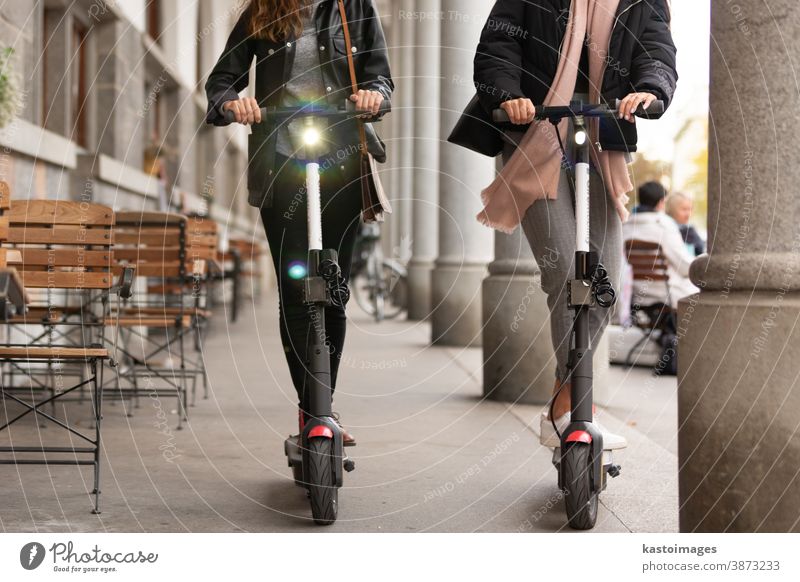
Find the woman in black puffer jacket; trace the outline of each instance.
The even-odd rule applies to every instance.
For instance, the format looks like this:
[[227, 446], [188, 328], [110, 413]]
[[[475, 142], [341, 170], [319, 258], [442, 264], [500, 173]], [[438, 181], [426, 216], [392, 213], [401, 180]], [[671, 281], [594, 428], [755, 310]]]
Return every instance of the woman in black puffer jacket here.
[[[591, 249], [597, 253], [618, 288], [622, 247], [621, 221], [626, 217], [625, 202], [632, 187], [624, 158], [636, 150], [637, 135], [633, 112], [659, 99], [669, 106], [677, 83], [676, 50], [670, 33], [668, 0], [497, 0], [484, 29], [474, 62], [474, 79], [481, 107], [472, 107], [470, 111], [488, 125], [492, 109], [505, 109], [514, 125], [534, 122], [535, 104], [565, 104], [572, 100], [613, 103], [622, 99], [621, 119], [600, 122], [595, 135], [601, 147], [594, 150], [591, 180]], [[491, 156], [503, 152], [509, 166], [482, 195], [486, 207], [479, 217], [485, 224], [509, 231], [521, 223], [541, 271], [542, 287], [547, 295], [556, 367], [552, 423], [545, 413], [541, 418], [541, 443], [546, 446], [560, 446], [553, 424], [562, 432], [569, 422], [570, 396], [568, 357], [573, 317], [567, 305], [567, 284], [574, 274], [575, 220], [568, 170], [575, 152], [566, 151], [563, 160], [556, 141], [542, 139], [548, 122], [536, 122], [527, 133], [478, 130], [456, 142]], [[611, 316], [606, 310], [593, 310], [589, 318], [593, 348], [597, 345]], [[624, 438], [603, 431], [606, 448], [621, 448], [627, 445]], [[514, 156], [525, 134], [525, 142], [520, 155]]]
[[[485, 111], [490, 112], [506, 102], [522, 98], [542, 105], [552, 83], [559, 63], [559, 49], [563, 43], [572, 0], [499, 0], [495, 5], [481, 37], [474, 62], [474, 79], [480, 101]], [[669, 25], [669, 9], [667, 0], [620, 0], [608, 48], [607, 65], [600, 92], [603, 99], [610, 103], [633, 94], [647, 93], [669, 106], [677, 83], [676, 52]], [[636, 125], [630, 124], [604, 124], [601, 128], [601, 145], [607, 150], [636, 151], [637, 138]], [[579, 75], [577, 91], [586, 86], [587, 75]], [[641, 97], [629, 102], [641, 104]], [[587, 49], [593, 49], [591, 41], [587, 41]]]

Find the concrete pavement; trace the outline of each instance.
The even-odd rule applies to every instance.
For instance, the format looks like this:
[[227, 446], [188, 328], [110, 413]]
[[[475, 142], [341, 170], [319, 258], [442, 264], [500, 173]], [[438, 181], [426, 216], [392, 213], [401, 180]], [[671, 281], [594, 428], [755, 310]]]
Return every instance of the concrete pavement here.
[[[282, 441], [295, 427], [295, 402], [278, 337], [276, 298], [267, 296], [259, 305], [248, 305], [236, 326], [217, 319], [204, 348], [210, 372], [211, 396], [190, 409], [191, 420], [184, 431], [176, 431], [175, 400], [145, 398], [133, 418], [126, 417], [121, 403], [105, 408], [102, 516], [90, 516], [90, 470], [67, 467], [0, 467], [0, 527], [3, 531], [292, 532], [315, 531], [304, 492], [294, 486], [284, 459]], [[360, 442], [351, 452], [357, 466], [341, 490], [339, 521], [325, 531], [356, 532], [566, 532], [566, 521], [549, 450], [540, 447], [537, 440], [539, 407], [491, 402], [481, 399], [481, 350], [430, 347], [428, 324], [410, 322], [371, 323], [354, 304], [335, 407]], [[678, 531], [675, 379], [654, 379], [647, 370], [612, 369], [608, 407], [601, 410], [601, 422], [628, 437], [631, 446], [616, 458], [624, 470], [602, 496], [597, 532]], [[32, 422], [12, 433], [20, 440], [37, 435]], [[72, 418], [89, 418], [87, 406], [69, 408]], [[62, 438], [53, 428], [41, 434]]]

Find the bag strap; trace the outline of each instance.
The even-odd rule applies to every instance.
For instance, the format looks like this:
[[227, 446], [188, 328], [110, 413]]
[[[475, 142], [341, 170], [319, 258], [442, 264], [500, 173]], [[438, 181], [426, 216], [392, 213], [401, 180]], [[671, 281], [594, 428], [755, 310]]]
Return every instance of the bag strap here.
[[[345, 42], [346, 54], [348, 65], [351, 84], [351, 89], [353, 94], [357, 94], [358, 90], [358, 86], [355, 69], [351, 38], [345, 9], [344, 0], [338, 0], [338, 6], [343, 26], [343, 30]], [[368, 155], [366, 133], [363, 121], [359, 119], [359, 138], [363, 156]]]

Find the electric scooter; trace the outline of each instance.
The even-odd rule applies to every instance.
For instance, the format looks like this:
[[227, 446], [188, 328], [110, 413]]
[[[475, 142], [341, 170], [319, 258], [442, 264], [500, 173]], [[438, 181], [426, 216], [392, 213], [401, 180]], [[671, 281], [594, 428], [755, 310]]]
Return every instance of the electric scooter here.
[[[572, 529], [585, 530], [593, 528], [596, 524], [599, 495], [607, 486], [607, 476], [618, 477], [621, 467], [613, 462], [612, 450], [604, 450], [602, 434], [593, 422], [593, 365], [589, 326], [589, 312], [597, 307], [609, 309], [616, 303], [616, 293], [605, 269], [600, 263], [596, 253], [590, 251], [590, 164], [591, 146], [586, 119], [595, 118], [618, 121], [619, 100], [612, 109], [606, 104], [593, 104], [574, 101], [568, 106], [536, 107], [535, 118], [541, 121], [547, 120], [557, 128], [562, 119], [571, 118], [576, 155], [574, 173], [575, 210], [577, 228], [575, 267], [575, 278], [568, 283], [568, 306], [575, 313], [568, 362], [569, 378], [564, 383], [571, 383], [571, 417], [569, 426], [560, 436], [560, 447], [554, 448], [552, 461], [558, 471], [558, 484], [564, 495], [567, 516]], [[664, 103], [656, 100], [645, 110], [641, 105], [634, 115], [644, 118], [657, 118], [664, 112]], [[509, 117], [503, 109], [493, 111], [493, 121], [502, 126], [509, 123]], [[559, 142], [566, 159], [560, 135]], [[521, 126], [509, 126], [517, 129]]]
[[[320, 178], [320, 146], [324, 137], [315, 122], [323, 120], [333, 123], [364, 116], [364, 112], [358, 112], [349, 100], [343, 108], [321, 108], [311, 105], [299, 108], [279, 108], [269, 107], [261, 109], [262, 123], [274, 121], [275, 127], [299, 118], [304, 124], [302, 138], [305, 149], [308, 237], [308, 262], [304, 279], [304, 302], [309, 311], [312, 324], [306, 367], [308, 399], [307, 420], [300, 412], [300, 433], [285, 440], [284, 449], [296, 485], [306, 489], [315, 523], [326, 526], [334, 523], [338, 514], [338, 490], [343, 484], [343, 473], [353, 471], [356, 464], [343, 453], [342, 429], [333, 417], [330, 360], [325, 331], [325, 306], [345, 308], [351, 294], [339, 267], [337, 250], [323, 248]], [[226, 112], [226, 121], [235, 121], [232, 112]]]

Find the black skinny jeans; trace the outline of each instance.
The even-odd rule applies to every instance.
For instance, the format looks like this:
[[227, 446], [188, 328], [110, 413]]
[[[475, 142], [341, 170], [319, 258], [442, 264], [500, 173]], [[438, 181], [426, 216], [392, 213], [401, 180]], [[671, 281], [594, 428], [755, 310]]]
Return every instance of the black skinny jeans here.
[[[272, 206], [260, 209], [278, 282], [279, 292], [280, 333], [293, 384], [297, 392], [301, 410], [308, 411], [308, 402], [305, 391], [308, 347], [311, 336], [312, 325], [309, 311], [303, 300], [303, 281], [298, 277], [298, 266], [306, 267], [308, 256], [307, 207], [304, 162], [277, 154], [275, 165], [276, 176]], [[324, 249], [337, 249], [340, 267], [345, 278], [349, 280], [354, 245], [359, 226], [362, 203], [359, 176], [359, 155], [357, 153], [335, 163], [322, 162], [321, 177], [321, 200]], [[346, 317], [344, 309], [328, 306], [325, 310], [325, 338], [329, 343], [332, 389], [335, 389], [337, 375], [345, 339]]]

